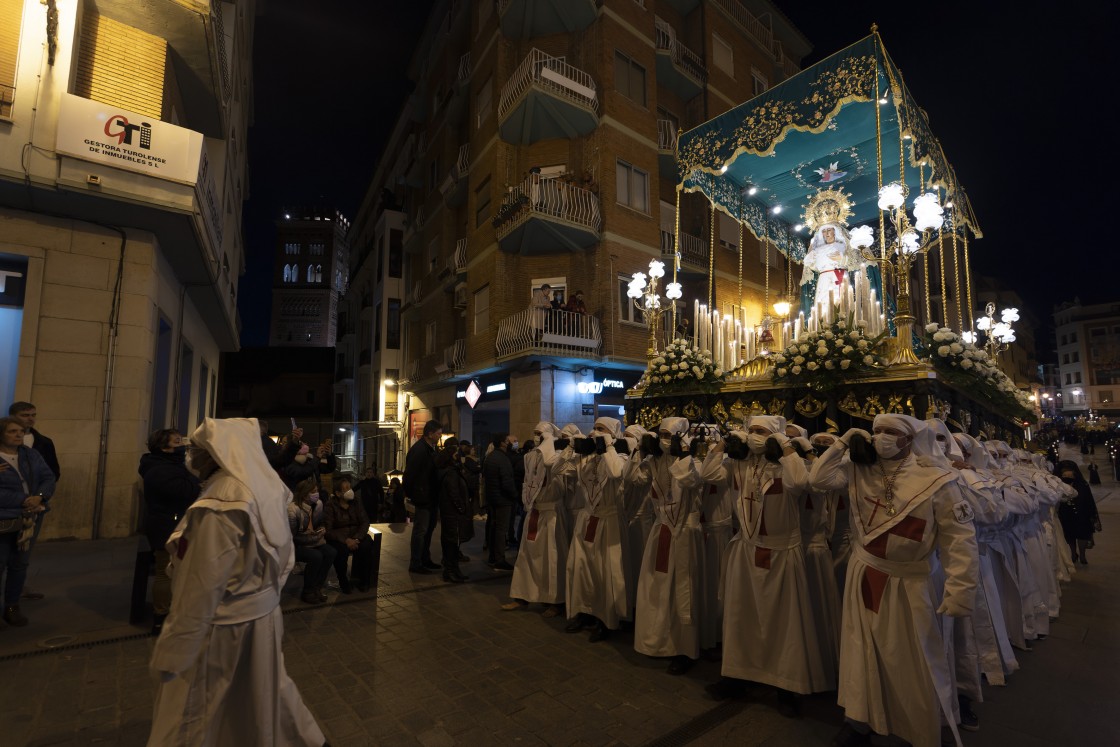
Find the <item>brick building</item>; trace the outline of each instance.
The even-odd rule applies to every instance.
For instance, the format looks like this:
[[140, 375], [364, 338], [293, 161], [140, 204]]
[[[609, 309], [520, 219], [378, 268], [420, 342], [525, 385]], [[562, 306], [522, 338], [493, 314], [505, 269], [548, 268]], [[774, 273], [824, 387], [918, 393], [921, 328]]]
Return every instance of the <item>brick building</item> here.
[[4, 278], [0, 314], [0, 394], [4, 411], [13, 399], [34, 401], [38, 408], [41, 430], [55, 440], [63, 474], [43, 537], [126, 536], [135, 528], [139, 512], [136, 467], [151, 429], [172, 425], [187, 433], [214, 408], [220, 353], [238, 348], [237, 286], [244, 262], [240, 215], [247, 187], [245, 140], [252, 98], [250, 66], [255, 7], [253, 0], [200, 2], [111, 0], [0, 0], [0, 266]]
[[[675, 136], [741, 103], [795, 73], [810, 45], [776, 8], [762, 0], [577, 0], [562, 2], [438, 2], [407, 72], [417, 87], [403, 111], [351, 231], [352, 281], [340, 343], [336, 418], [370, 422], [370, 431], [415, 436], [426, 420], [437, 417], [448, 430], [479, 443], [495, 432], [510, 431], [525, 439], [539, 419], [588, 427], [599, 413], [618, 415], [624, 388], [634, 385], [644, 367], [647, 330], [625, 294], [630, 275], [647, 269], [650, 259], [672, 258], [676, 208]], [[717, 309], [739, 303], [740, 229], [735, 222], [711, 213], [704, 197], [681, 196], [680, 242], [685, 299], [705, 298], [711, 262]], [[788, 285], [785, 261], [771, 248], [768, 264], [759, 243], [747, 232], [742, 265], [742, 302], [757, 317]], [[559, 302], [581, 290], [588, 314], [553, 312], [543, 324], [529, 307], [532, 291], [545, 283]], [[479, 400], [470, 405], [472, 381], [480, 390]]]
[[1120, 415], [1120, 407], [1116, 399], [1120, 392], [1120, 303], [1085, 305], [1076, 299], [1056, 307], [1054, 317], [1058, 356], [1059, 376], [1056, 395], [1061, 414], [1072, 416], [1100, 415], [1114, 417]]

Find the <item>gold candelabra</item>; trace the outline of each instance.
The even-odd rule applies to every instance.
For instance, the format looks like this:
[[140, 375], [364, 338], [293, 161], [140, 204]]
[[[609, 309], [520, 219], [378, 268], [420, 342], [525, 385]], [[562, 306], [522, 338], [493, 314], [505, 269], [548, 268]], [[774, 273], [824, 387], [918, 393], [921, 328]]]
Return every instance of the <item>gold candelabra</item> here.
[[662, 304], [662, 299], [658, 289], [659, 282], [665, 273], [664, 263], [658, 260], [651, 260], [649, 265], [648, 280], [646, 273], [638, 272], [632, 276], [627, 293], [635, 309], [641, 312], [647, 324], [649, 332], [647, 347], [647, 367], [637, 388], [644, 388], [647, 384], [653, 361], [659, 354], [658, 332], [661, 328], [663, 315], [674, 307], [674, 301], [682, 296], [681, 284], [677, 282], [669, 282], [665, 288], [666, 303]]

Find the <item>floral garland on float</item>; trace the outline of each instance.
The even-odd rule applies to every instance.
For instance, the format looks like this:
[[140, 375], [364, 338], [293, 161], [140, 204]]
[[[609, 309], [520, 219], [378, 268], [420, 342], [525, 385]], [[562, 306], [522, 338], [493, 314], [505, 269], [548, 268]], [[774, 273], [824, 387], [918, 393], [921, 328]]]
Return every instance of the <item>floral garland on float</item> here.
[[845, 383], [873, 375], [884, 367], [885, 361], [876, 351], [888, 333], [884, 330], [876, 335], [869, 334], [863, 320], [854, 320], [850, 314], [847, 319], [837, 318], [829, 325], [804, 334], [774, 357], [775, 368], [772, 379], [775, 384], [786, 386], [804, 385], [818, 391], [827, 391]]
[[932, 323], [925, 326], [920, 355], [931, 363], [938, 372], [939, 377], [951, 384], [966, 389], [975, 397], [986, 401], [996, 411], [1026, 422], [1033, 422], [1037, 419], [1027, 394], [1018, 389], [1010, 378], [999, 367], [986, 350], [962, 339], [960, 335], [949, 328]]
[[652, 395], [686, 391], [716, 391], [723, 381], [724, 372], [713, 360], [711, 351], [697, 346], [682, 338], [676, 338], [656, 357], [651, 360], [647, 371], [649, 384], [645, 394]]

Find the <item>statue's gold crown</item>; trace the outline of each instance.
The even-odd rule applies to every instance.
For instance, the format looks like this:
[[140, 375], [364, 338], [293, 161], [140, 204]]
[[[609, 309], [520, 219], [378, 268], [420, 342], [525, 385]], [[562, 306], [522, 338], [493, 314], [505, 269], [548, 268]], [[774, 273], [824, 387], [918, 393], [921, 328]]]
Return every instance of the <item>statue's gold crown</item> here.
[[847, 226], [847, 218], [851, 216], [851, 196], [835, 188], [820, 189], [810, 198], [803, 215], [804, 222], [810, 230], [815, 232], [819, 226], [831, 223]]

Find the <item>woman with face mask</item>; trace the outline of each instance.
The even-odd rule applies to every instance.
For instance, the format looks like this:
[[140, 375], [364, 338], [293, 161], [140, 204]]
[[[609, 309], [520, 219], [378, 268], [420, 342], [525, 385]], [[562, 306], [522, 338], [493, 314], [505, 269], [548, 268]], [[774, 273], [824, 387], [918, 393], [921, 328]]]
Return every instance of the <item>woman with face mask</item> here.
[[725, 483], [730, 490], [740, 529], [730, 543], [723, 588], [724, 614], [722, 679], [707, 688], [715, 698], [728, 698], [745, 690], [747, 680], [777, 688], [780, 712], [790, 718], [799, 715], [799, 696], [836, 688], [836, 672], [827, 670], [821, 650], [823, 636], [815, 627], [801, 542], [799, 506], [809, 492], [805, 461], [796, 453], [786, 433], [784, 417], [756, 415], [749, 418], [745, 431], [733, 432], [724, 444], [717, 444], [706, 459], [701, 475], [710, 483]]
[[573, 634], [590, 627], [590, 643], [606, 639], [628, 615], [626, 583], [624, 569], [623, 498], [626, 457], [614, 448], [614, 441], [622, 435], [621, 423], [615, 418], [599, 417], [588, 439], [575, 439], [561, 457], [574, 465], [574, 476], [584, 504], [577, 514], [568, 554], [565, 601], [570, 622], [564, 630]]
[[1065, 498], [1058, 507], [1058, 514], [1064, 539], [1068, 544], [1074, 561], [1084, 566], [1088, 564], [1086, 553], [1094, 531], [1100, 531], [1100, 520], [1096, 504], [1089, 486], [1084, 479], [1077, 464], [1071, 461], [1061, 461], [1055, 471], [1062, 482], [1076, 491], [1076, 495]]
[[296, 561], [304, 563], [302, 601], [308, 604], [322, 604], [328, 598], [322, 588], [338, 553], [335, 547], [327, 543], [325, 536], [326, 530], [323, 520], [323, 506], [318, 488], [313, 478], [308, 478], [296, 486], [293, 500], [288, 506], [288, 518], [294, 541]]
[[671, 417], [662, 420], [658, 429], [658, 452], [646, 456], [630, 477], [630, 483], [648, 490], [654, 514], [654, 524], [645, 544], [636, 597], [634, 641], [635, 650], [648, 656], [672, 658], [667, 672], [674, 675], [685, 674], [699, 656], [699, 639], [703, 564], [700, 522], [700, 489], [702, 485], [696, 462], [687, 449], [686, 435], [689, 425], [687, 418]]
[[[334, 493], [325, 507], [324, 520], [327, 541], [337, 552], [333, 565], [337, 576], [340, 590], [344, 594], [351, 594], [354, 588], [361, 592], [369, 592], [372, 580], [373, 559], [373, 542], [368, 533], [370, 522], [360, 501], [356, 499], [349, 477], [344, 476], [334, 481]], [[347, 572], [347, 561], [352, 557], [353, 585]]]
[[[971, 615], [979, 568], [971, 508], [961, 495], [957, 476], [925, 422], [906, 415], [880, 414], [873, 420], [874, 437], [859, 429], [851, 429], [816, 461], [809, 475], [813, 490], [848, 489], [852, 498], [852, 555], [848, 568], [842, 618], [838, 703], [845, 709], [846, 723], [834, 739], [833, 745], [870, 744], [870, 732], [899, 737], [918, 747], [938, 747], [942, 742], [943, 719], [959, 746], [955, 715], [956, 698], [937, 615]], [[867, 463], [843, 462], [844, 453], [857, 438], [872, 441], [875, 456]], [[930, 583], [931, 557], [937, 551], [945, 574], [944, 597], [938, 606]]]

